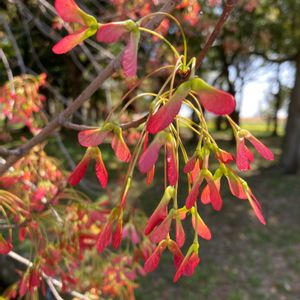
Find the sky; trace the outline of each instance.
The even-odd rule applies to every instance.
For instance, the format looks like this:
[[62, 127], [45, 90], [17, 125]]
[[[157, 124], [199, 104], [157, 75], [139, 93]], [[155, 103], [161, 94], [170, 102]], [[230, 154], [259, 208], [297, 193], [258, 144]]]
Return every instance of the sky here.
[[[249, 81], [245, 86], [243, 90], [241, 110], [241, 117], [243, 118], [256, 117], [260, 116], [263, 110], [267, 109], [268, 105], [268, 100], [270, 101], [272, 98], [272, 93], [276, 93], [278, 90], [278, 86], [276, 83], [276, 73], [273, 67], [267, 66], [260, 69], [254, 76], [253, 80]], [[292, 63], [283, 63], [280, 68], [280, 80], [282, 84], [292, 88], [294, 83], [294, 74], [295, 72]], [[280, 110], [279, 115], [281, 117], [286, 117], [287, 114], [286, 107], [284, 109]]]
[[[276, 71], [277, 65], [273, 64], [265, 66], [262, 66], [262, 60], [258, 59], [253, 63], [254, 70], [255, 70], [248, 81], [243, 88], [242, 93], [238, 93], [236, 96], [237, 103], [237, 107], [241, 109], [240, 114], [241, 118], [246, 118], [259, 117], [263, 115], [263, 111], [267, 110], [270, 104], [267, 102], [272, 100], [272, 94], [275, 94], [278, 90], [278, 86], [276, 82]], [[293, 88], [295, 71], [293, 66], [290, 62], [281, 63], [279, 77], [282, 84], [290, 88]], [[191, 111], [187, 106], [183, 106], [179, 114], [189, 117], [191, 115]], [[281, 119], [287, 117], [287, 105], [282, 109], [280, 110], [278, 115]], [[234, 73], [232, 70], [230, 76], [235, 77]]]

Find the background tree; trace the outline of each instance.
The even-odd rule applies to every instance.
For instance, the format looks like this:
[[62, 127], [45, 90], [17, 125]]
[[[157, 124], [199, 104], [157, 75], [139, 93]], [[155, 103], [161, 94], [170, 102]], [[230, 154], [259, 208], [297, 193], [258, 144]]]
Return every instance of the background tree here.
[[278, 0], [269, 5], [268, 1], [261, 1], [260, 5], [254, 13], [256, 20], [253, 29], [259, 35], [265, 36], [269, 46], [267, 48], [262, 44], [258, 43], [253, 53], [261, 56], [268, 61], [280, 63], [287, 61], [292, 61], [296, 70], [295, 75], [294, 86], [291, 92], [287, 123], [285, 133], [282, 150], [281, 165], [286, 173], [297, 173], [299, 165], [299, 148], [300, 150], [299, 123], [299, 82], [300, 78], [299, 43], [300, 31], [298, 30], [299, 26], [299, 19], [296, 12], [299, 8], [299, 3], [296, 1], [280, 1]]

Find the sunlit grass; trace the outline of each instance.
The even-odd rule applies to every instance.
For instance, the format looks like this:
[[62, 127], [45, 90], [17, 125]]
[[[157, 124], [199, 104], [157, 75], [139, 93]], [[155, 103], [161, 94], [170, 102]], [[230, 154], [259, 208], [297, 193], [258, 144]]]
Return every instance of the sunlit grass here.
[[[245, 119], [241, 119], [240, 123], [240, 127], [246, 129], [250, 131], [254, 134], [264, 136], [270, 136], [272, 133], [273, 129], [273, 125], [272, 121], [269, 126], [267, 122], [267, 121], [263, 119], [257, 118], [249, 118]], [[286, 120], [282, 119], [279, 119], [278, 126], [278, 133], [279, 137], [284, 135], [285, 127]], [[215, 119], [213, 118], [208, 121], [208, 126], [211, 131], [215, 131], [216, 130]], [[225, 124], [222, 125], [225, 126]]]

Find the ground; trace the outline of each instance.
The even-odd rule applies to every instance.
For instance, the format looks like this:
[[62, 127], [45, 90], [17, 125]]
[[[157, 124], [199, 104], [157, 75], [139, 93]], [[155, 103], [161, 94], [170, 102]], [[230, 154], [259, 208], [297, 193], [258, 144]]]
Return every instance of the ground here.
[[[299, 216], [300, 208], [299, 196], [300, 192], [300, 177], [282, 175], [278, 169], [271, 166], [275, 163], [265, 162], [256, 155], [256, 162], [252, 170], [247, 176], [247, 180], [254, 192], [261, 201], [267, 222], [266, 226], [261, 225], [252, 212], [248, 202], [236, 199], [225, 189], [222, 194], [224, 201], [224, 208], [219, 212], [213, 212], [210, 207], [201, 207], [203, 218], [212, 231], [213, 237], [211, 241], [201, 241], [200, 250], [201, 263], [191, 278], [181, 278], [177, 284], [173, 284], [174, 269], [170, 255], [166, 252], [163, 257], [158, 269], [154, 272], [139, 280], [140, 287], [136, 292], [137, 300], [160, 299], [169, 300], [179, 300], [183, 299], [194, 300], [204, 299], [211, 300], [269, 300], [300, 300], [300, 220]], [[138, 197], [139, 205], [150, 215], [161, 196], [161, 182], [157, 175], [154, 185], [147, 189], [143, 179], [138, 178], [130, 197]], [[277, 160], [280, 153], [281, 138], [268, 138], [263, 127], [256, 128], [253, 124], [246, 124], [273, 150]], [[67, 143], [68, 148], [73, 151], [72, 155], [78, 160], [83, 152], [77, 152], [78, 147], [71, 146]], [[226, 133], [216, 135], [227, 148], [231, 145], [223, 139], [229, 139]], [[110, 159], [109, 155], [104, 150], [104, 159], [107, 164]], [[114, 172], [110, 171], [110, 183], [113, 187]], [[111, 161], [108, 167], [114, 169], [116, 161]], [[184, 193], [179, 195], [183, 202], [186, 195]], [[48, 149], [51, 153], [51, 144]]]
[[164, 260], [157, 270], [141, 280], [141, 288], [137, 294], [137, 299], [185, 299], [231, 300], [264, 299], [297, 300], [300, 296], [300, 238], [299, 231], [300, 225], [299, 210], [300, 206], [299, 199], [299, 178], [292, 177], [284, 178], [279, 175], [272, 175], [264, 173], [249, 179], [253, 188], [262, 201], [263, 205], [263, 210], [267, 220], [267, 226], [261, 225], [255, 218], [246, 202], [236, 200], [226, 196], [224, 206], [221, 212], [215, 213], [206, 210], [207, 214], [205, 219], [213, 231], [213, 239], [208, 242], [202, 242], [200, 250], [201, 262], [194, 275], [189, 278], [183, 278], [175, 285], [171, 282], [174, 271], [170, 257]]

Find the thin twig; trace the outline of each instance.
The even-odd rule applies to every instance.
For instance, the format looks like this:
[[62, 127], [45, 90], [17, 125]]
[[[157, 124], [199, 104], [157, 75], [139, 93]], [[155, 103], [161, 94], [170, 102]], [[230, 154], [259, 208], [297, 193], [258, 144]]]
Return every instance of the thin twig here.
[[56, 300], [64, 300], [59, 294], [54, 285], [52, 281], [48, 278], [47, 277], [46, 281], [53, 295]]
[[[46, 68], [44, 66], [40, 60], [38, 55], [36, 52], [33, 42], [28, 24], [21, 8], [20, 5], [17, 5], [18, 8], [21, 15], [21, 17], [23, 25], [24, 30], [27, 37], [28, 42], [31, 48], [31, 53], [37, 65], [42, 72], [48, 73]], [[22, 70], [22, 74], [26, 72], [26, 66], [24, 70]]]
[[[76, 124], [72, 122], [66, 121], [65, 121], [61, 123], [62, 126], [68, 129], [71, 129], [76, 131], [91, 130], [95, 129], [99, 129], [99, 127], [95, 126], [89, 126], [80, 124]], [[127, 123], [120, 124], [120, 127], [125, 130], [132, 128], [136, 128], [147, 120], [148, 116], [148, 114], [146, 114], [146, 115], [136, 120], [131, 121]]]
[[[10, 251], [7, 255], [13, 259], [19, 262], [28, 267], [30, 267], [34, 264], [31, 261], [24, 257], [20, 255], [13, 251]], [[63, 285], [62, 282], [56, 279], [49, 276], [42, 272], [42, 275], [44, 279], [48, 282], [49, 281], [51, 281], [53, 286], [55, 286], [60, 289], [62, 289]], [[76, 291], [69, 290], [68, 292], [71, 296], [76, 297], [83, 300], [90, 300], [90, 298]], [[52, 290], [50, 286], [49, 286], [51, 290]], [[57, 299], [61, 299], [63, 298], [59, 298]]]
[[1, 16], [0, 17], [0, 21], [2, 22], [8, 37], [10, 40], [14, 49], [18, 63], [22, 73], [25, 73], [25, 66], [24, 61], [22, 57], [20, 49], [18, 46], [17, 42], [6, 18], [7, 17]]
[[10, 86], [10, 88], [11, 92], [15, 93], [15, 89], [12, 70], [11, 69], [7, 58], [2, 48], [0, 48], [0, 56], [4, 65], [8, 78]]
[[62, 126], [65, 128], [77, 131], [90, 130], [97, 129], [100, 127], [93, 126], [89, 126], [81, 124], [76, 124], [72, 122], [68, 121], [64, 121], [61, 123], [61, 127]]
[[212, 46], [214, 42], [219, 35], [223, 26], [230, 15], [236, 6], [237, 0], [227, 0], [225, 6], [225, 7], [213, 31], [206, 42], [204, 47], [200, 53], [197, 58], [196, 67], [197, 70], [201, 65], [208, 51]]
[[132, 128], [136, 128], [140, 125], [146, 121], [149, 115], [150, 114], [146, 114], [146, 115], [136, 120], [130, 121], [132, 122], [125, 123], [120, 125], [120, 127], [124, 130]]

